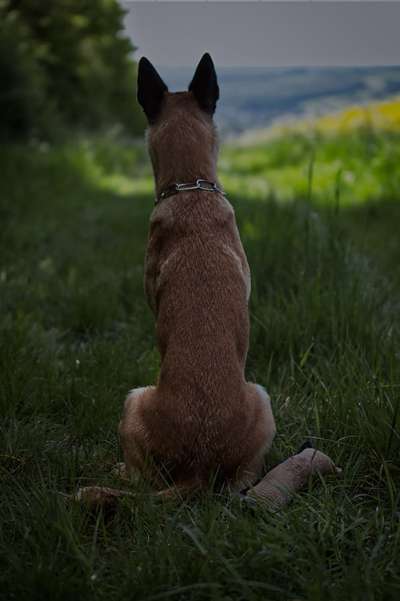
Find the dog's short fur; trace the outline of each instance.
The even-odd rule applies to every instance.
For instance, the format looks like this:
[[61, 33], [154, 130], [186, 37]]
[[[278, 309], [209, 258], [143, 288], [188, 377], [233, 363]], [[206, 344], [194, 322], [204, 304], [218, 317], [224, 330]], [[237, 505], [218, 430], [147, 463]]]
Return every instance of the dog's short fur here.
[[[196, 190], [174, 194], [157, 204], [151, 216], [145, 268], [145, 292], [156, 319], [156, 331], [161, 360], [161, 368], [157, 385], [131, 391], [126, 401], [119, 429], [127, 471], [150, 469], [156, 487], [165, 487], [164, 473], [181, 489], [205, 488], [216, 473], [218, 481], [236, 489], [250, 484], [258, 475], [263, 463], [264, 454], [271, 444], [275, 433], [275, 426], [268, 395], [262, 387], [245, 381], [245, 365], [249, 339], [248, 303], [250, 292], [250, 272], [237, 227], [233, 208], [222, 194]], [[206, 53], [200, 62], [187, 92], [170, 93], [151, 63], [145, 57], [139, 62], [138, 81], [138, 98], [149, 120], [148, 145], [154, 171], [156, 194], [176, 182], [193, 182], [199, 178], [216, 182], [217, 139], [213, 116], [219, 92], [215, 70], [210, 56]]]

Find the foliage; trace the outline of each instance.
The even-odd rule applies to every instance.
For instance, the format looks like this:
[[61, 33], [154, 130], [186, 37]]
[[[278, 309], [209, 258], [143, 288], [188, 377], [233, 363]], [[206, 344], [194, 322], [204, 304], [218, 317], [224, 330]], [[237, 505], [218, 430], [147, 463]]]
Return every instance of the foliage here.
[[41, 118], [44, 112], [44, 78], [37, 61], [37, 53], [33, 47], [31, 37], [28, 29], [15, 12], [6, 12], [4, 2], [0, 6], [0, 74], [2, 85], [0, 93], [0, 113], [1, 117], [0, 126], [1, 137], [19, 137], [32, 129], [34, 122]]
[[94, 130], [117, 124], [129, 135], [140, 133], [144, 126], [142, 114], [137, 105], [135, 95], [136, 75], [135, 66], [130, 56], [133, 48], [129, 40], [121, 35], [123, 11], [116, 0], [64, 0], [48, 3], [31, 0], [1, 0], [0, 7], [0, 75], [3, 85], [0, 100], [2, 111], [0, 137], [14, 138], [19, 136], [34, 135], [44, 138], [54, 136], [58, 128], [79, 128]]

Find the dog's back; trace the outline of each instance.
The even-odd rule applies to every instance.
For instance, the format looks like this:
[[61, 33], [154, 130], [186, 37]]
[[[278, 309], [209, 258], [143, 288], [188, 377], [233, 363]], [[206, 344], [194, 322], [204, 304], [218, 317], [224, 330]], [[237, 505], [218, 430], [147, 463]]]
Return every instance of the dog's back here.
[[[268, 397], [262, 387], [246, 382], [244, 373], [249, 337], [248, 299], [250, 292], [250, 272], [236, 224], [233, 208], [220, 192], [195, 190], [169, 195], [155, 206], [151, 219], [145, 270], [145, 291], [156, 318], [156, 330], [161, 359], [161, 368], [157, 386], [135, 390], [128, 398], [120, 429], [127, 466], [143, 468], [144, 455], [150, 455], [157, 465], [164, 465], [176, 483], [206, 484], [217, 469], [223, 481], [241, 483], [254, 478], [261, 465], [263, 453], [271, 443], [275, 430]], [[205, 55], [200, 63], [188, 92], [169, 94], [159, 76], [154, 76], [147, 61], [139, 75], [139, 96], [151, 123], [148, 139], [155, 177], [157, 196], [174, 183], [195, 181], [200, 178], [216, 183], [217, 141], [212, 116], [219, 93], [211, 58]], [[147, 77], [150, 81], [149, 90], [143, 91]], [[159, 103], [157, 111], [155, 97]]]

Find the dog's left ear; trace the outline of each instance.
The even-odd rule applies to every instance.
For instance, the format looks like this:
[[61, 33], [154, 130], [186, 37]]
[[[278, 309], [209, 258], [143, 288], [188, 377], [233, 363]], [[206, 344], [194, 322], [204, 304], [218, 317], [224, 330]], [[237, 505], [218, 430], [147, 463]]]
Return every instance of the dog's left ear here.
[[205, 53], [199, 62], [192, 80], [188, 88], [194, 95], [199, 104], [202, 109], [211, 115], [215, 112], [217, 100], [219, 99], [219, 90], [215, 68], [211, 56], [207, 53]]
[[137, 96], [138, 102], [142, 107], [148, 119], [149, 123], [153, 123], [156, 119], [161, 109], [162, 104], [165, 92], [169, 90], [154, 67], [146, 57], [142, 57], [139, 62], [138, 67]]

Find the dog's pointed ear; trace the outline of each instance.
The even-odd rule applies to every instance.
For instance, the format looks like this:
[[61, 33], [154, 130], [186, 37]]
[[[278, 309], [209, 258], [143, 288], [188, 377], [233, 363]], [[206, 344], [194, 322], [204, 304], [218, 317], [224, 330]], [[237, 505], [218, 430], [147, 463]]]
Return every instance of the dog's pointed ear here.
[[219, 98], [219, 90], [215, 68], [211, 56], [207, 53], [205, 53], [199, 62], [192, 80], [188, 88], [192, 92], [203, 110], [212, 115], [215, 111], [217, 102]]
[[139, 60], [138, 70], [137, 93], [137, 98], [145, 113], [150, 124], [154, 121], [160, 111], [164, 95], [164, 93], [168, 91], [167, 87], [156, 70], [147, 58], [143, 57]]

